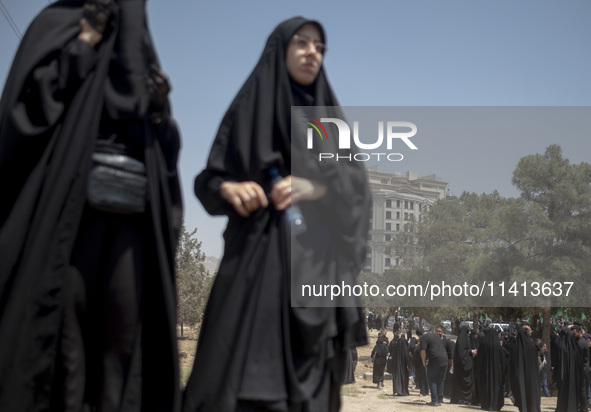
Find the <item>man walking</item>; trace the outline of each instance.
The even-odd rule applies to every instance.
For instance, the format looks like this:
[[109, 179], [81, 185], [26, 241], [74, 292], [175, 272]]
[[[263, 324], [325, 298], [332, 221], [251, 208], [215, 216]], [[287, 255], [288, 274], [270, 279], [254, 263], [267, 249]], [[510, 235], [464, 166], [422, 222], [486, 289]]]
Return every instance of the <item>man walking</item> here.
[[440, 336], [434, 333], [427, 333], [426, 335], [421, 327], [416, 330], [417, 335], [420, 336], [421, 348], [421, 357], [423, 365], [427, 372], [427, 378], [431, 394], [431, 402], [427, 405], [434, 406], [439, 406], [443, 401], [444, 380], [448, 362], [448, 356], [443, 342]]

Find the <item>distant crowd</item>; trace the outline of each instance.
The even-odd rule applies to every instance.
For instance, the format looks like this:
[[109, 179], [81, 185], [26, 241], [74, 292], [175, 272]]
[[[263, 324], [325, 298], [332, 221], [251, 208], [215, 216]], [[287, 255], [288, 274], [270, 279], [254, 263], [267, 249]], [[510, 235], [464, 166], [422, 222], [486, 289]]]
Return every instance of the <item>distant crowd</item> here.
[[591, 404], [591, 375], [589, 359], [591, 337], [580, 323], [559, 326], [553, 331], [549, 348], [542, 340], [532, 338], [532, 327], [526, 323], [516, 326], [512, 324], [510, 330], [501, 332], [491, 326], [491, 320], [486, 320], [478, 333], [466, 325], [459, 328], [456, 341], [446, 338], [443, 326], [437, 326], [433, 332], [425, 332], [421, 327], [415, 329], [416, 338], [409, 332], [400, 334], [400, 323], [393, 326], [394, 338], [389, 342], [386, 330], [381, 329], [371, 355], [373, 366], [373, 383], [380, 387], [384, 387], [384, 371], [391, 373], [394, 396], [409, 396], [409, 385], [413, 384], [422, 396], [431, 396], [430, 406], [438, 406], [446, 399], [453, 404], [476, 405], [485, 410], [500, 411], [508, 398], [521, 411], [536, 412], [541, 410], [541, 396], [550, 397], [549, 379], [557, 395], [556, 412], [586, 412]]

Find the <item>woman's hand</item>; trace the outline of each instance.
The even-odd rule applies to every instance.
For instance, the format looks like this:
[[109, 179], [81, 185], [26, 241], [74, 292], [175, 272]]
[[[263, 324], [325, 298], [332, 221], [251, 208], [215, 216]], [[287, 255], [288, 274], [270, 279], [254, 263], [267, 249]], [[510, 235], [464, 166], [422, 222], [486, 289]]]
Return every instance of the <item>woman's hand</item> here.
[[324, 196], [327, 190], [326, 186], [317, 182], [302, 178], [294, 177], [290, 175], [284, 178], [272, 187], [271, 198], [274, 205], [277, 210], [284, 210], [292, 204], [302, 201], [314, 201]]
[[268, 207], [268, 202], [265, 193], [261, 186], [257, 183], [252, 181], [246, 182], [225, 182], [220, 185], [220, 194], [222, 198], [232, 205], [235, 211], [242, 217], [248, 217], [250, 213], [255, 211], [262, 207]]
[[86, 18], [82, 18], [80, 21], [81, 31], [78, 36], [79, 39], [88, 43], [93, 47], [97, 45], [101, 41], [103, 36], [102, 32], [97, 30], [90, 24]]

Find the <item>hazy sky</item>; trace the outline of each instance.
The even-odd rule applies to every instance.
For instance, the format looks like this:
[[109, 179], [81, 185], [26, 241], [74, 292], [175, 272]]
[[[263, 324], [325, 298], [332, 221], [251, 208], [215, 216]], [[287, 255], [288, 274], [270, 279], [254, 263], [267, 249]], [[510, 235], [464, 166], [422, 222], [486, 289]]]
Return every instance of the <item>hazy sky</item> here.
[[[506, 109], [501, 112], [480, 109], [471, 112], [469, 106], [591, 106], [591, 3], [587, 0], [572, 1], [538, 0], [504, 1], [408, 0], [359, 1], [345, 0], [284, 2], [279, 0], [224, 1], [150, 0], [148, 4], [152, 31], [164, 69], [170, 76], [174, 89], [171, 95], [174, 113], [182, 131], [183, 145], [180, 168], [184, 191], [186, 227], [196, 228], [206, 254], [221, 257], [225, 218], [210, 218], [192, 193], [193, 178], [204, 166], [213, 137], [227, 107], [258, 59], [268, 35], [279, 22], [295, 15], [317, 19], [325, 25], [329, 50], [324, 61], [328, 77], [342, 106], [429, 106], [429, 120], [447, 113], [438, 136], [436, 123], [428, 122], [433, 133], [421, 136], [422, 124], [415, 141], [420, 150], [413, 157], [398, 164], [396, 170], [403, 173], [410, 169], [421, 175], [436, 174], [448, 183], [455, 194], [465, 191], [488, 193], [496, 189], [506, 196], [517, 196], [510, 182], [512, 170], [520, 157], [543, 151], [547, 144], [556, 143], [563, 147], [563, 154], [573, 162], [591, 161], [589, 110], [544, 112], [535, 108], [531, 117], [524, 111]], [[48, 0], [1, 0], [22, 33]], [[0, 77], [3, 83], [18, 43], [18, 38], [4, 17], [0, 15]], [[450, 112], [432, 110], [436, 106], [463, 106]], [[409, 120], [406, 109], [400, 107], [400, 118], [387, 120]], [[380, 164], [378, 169], [389, 170], [393, 165]]]

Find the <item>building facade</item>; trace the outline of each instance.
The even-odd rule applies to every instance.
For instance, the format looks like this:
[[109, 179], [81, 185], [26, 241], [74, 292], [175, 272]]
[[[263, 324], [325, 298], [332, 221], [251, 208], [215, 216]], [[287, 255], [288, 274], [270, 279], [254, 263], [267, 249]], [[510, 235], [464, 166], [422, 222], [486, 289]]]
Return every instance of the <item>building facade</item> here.
[[414, 219], [419, 220], [422, 213], [428, 210], [437, 200], [445, 198], [448, 184], [434, 175], [419, 177], [416, 172], [407, 172], [405, 176], [399, 173], [388, 173], [378, 172], [376, 167], [367, 169], [368, 177], [373, 199], [372, 213], [370, 231], [368, 237], [369, 250], [363, 272], [382, 274], [386, 270], [400, 263], [398, 258], [384, 253], [387, 245], [393, 240], [396, 235], [404, 230], [405, 225]]

